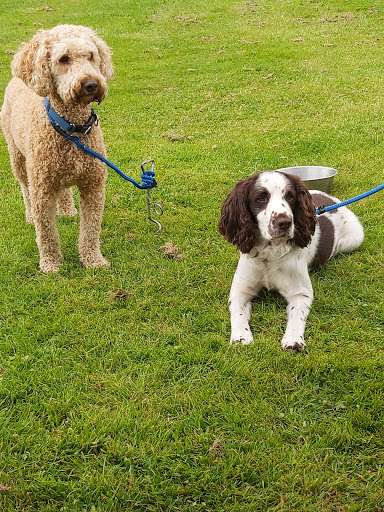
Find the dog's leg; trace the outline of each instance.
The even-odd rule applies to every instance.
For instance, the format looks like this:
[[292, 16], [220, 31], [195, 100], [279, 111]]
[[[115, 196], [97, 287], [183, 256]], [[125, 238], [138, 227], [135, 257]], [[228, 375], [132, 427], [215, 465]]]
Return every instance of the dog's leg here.
[[354, 213], [346, 208], [341, 208], [337, 212], [338, 216], [337, 219], [337, 223], [335, 231], [335, 238], [336, 242], [335, 247], [334, 254], [341, 252], [346, 253], [351, 252], [360, 246], [364, 239], [364, 230], [359, 220]]
[[16, 145], [11, 124], [11, 120], [13, 117], [13, 110], [14, 102], [12, 96], [8, 87], [5, 92], [4, 103], [1, 109], [1, 113], [0, 117], [2, 130], [7, 143], [12, 171], [21, 188], [25, 207], [25, 215], [27, 223], [33, 223], [28, 186], [28, 179], [26, 169], [26, 161], [24, 156]]
[[25, 215], [27, 223], [33, 223], [33, 218], [31, 208], [30, 197], [29, 193], [28, 180], [26, 169], [25, 157], [23, 156], [13, 143], [8, 145], [10, 157], [11, 166], [13, 173], [15, 177], [19, 182], [22, 194], [25, 207]]
[[40, 268], [42, 272], [46, 273], [58, 271], [62, 262], [62, 256], [60, 248], [60, 244], [55, 215], [56, 195], [52, 191], [49, 195], [46, 187], [41, 184], [30, 184], [30, 195], [32, 210], [36, 233], [36, 240], [40, 255]]
[[[304, 336], [306, 321], [313, 299], [313, 295], [312, 286], [308, 275], [305, 283], [298, 289], [297, 285], [292, 279], [291, 286], [287, 287], [292, 291], [284, 294], [283, 295], [287, 301], [287, 324], [285, 333], [281, 343], [282, 350], [290, 350], [294, 352], [298, 352], [306, 347]], [[302, 275], [300, 279], [304, 279]]]
[[73, 197], [72, 188], [63, 188], [59, 193], [57, 201], [57, 205], [56, 212], [57, 210], [57, 215], [62, 216], [67, 216], [72, 217], [77, 214], [77, 210], [74, 203]]
[[238, 290], [231, 293], [228, 305], [231, 317], [231, 333], [230, 344], [240, 344], [247, 345], [253, 342], [253, 336], [249, 324], [252, 308], [252, 296], [247, 295]]
[[100, 249], [100, 239], [101, 225], [103, 213], [105, 196], [105, 178], [103, 175], [97, 183], [89, 183], [85, 186], [79, 185], [80, 193], [80, 225], [79, 250], [80, 260], [85, 267], [104, 267], [109, 265], [108, 261], [102, 256]]
[[252, 265], [249, 261], [248, 255], [241, 254], [238, 266], [234, 276], [231, 288], [228, 306], [231, 318], [231, 333], [230, 344], [240, 344], [247, 345], [253, 343], [253, 338], [249, 323], [252, 310], [252, 300], [258, 293], [260, 289], [259, 281], [257, 272], [252, 272], [250, 266]]

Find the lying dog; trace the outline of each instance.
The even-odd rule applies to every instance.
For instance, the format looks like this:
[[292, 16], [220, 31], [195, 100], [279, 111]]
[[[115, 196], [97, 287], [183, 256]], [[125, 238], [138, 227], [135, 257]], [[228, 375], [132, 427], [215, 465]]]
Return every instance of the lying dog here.
[[328, 206], [340, 201], [320, 191], [309, 192], [301, 180], [295, 176], [275, 171], [259, 173], [237, 183], [223, 203], [219, 226], [219, 231], [227, 241], [237, 246], [240, 252], [240, 259], [233, 279], [229, 300], [229, 308], [231, 316], [231, 343], [241, 343], [245, 345], [252, 343], [253, 339], [249, 324], [252, 306], [252, 299], [264, 288], [277, 291], [287, 300], [287, 324], [285, 333], [281, 343], [282, 348], [297, 352], [305, 347], [304, 334], [306, 321], [313, 298], [313, 292], [308, 270], [324, 263], [337, 253], [354, 251], [364, 240], [363, 228], [355, 215], [344, 206], [316, 217], [316, 206]]
[[[77, 136], [83, 143], [87, 142], [92, 149], [105, 156], [105, 149], [101, 130], [91, 106], [93, 101], [101, 102], [107, 94], [107, 82], [114, 76], [110, 49], [90, 28], [71, 25], [60, 25], [50, 30], [41, 30], [15, 54], [12, 64], [13, 78], [7, 86], [1, 113], [1, 124], [8, 146], [13, 174], [20, 184], [25, 205], [27, 222], [34, 223], [37, 243], [40, 255], [40, 269], [44, 272], [58, 272], [62, 259], [59, 237], [55, 218], [57, 201], [57, 214], [72, 216], [76, 214], [71, 187], [76, 184], [80, 191], [80, 228], [79, 247], [80, 259], [85, 267], [107, 266], [108, 262], [101, 254], [99, 241], [105, 196], [106, 166], [95, 158], [81, 151], [62, 134]], [[51, 113], [58, 121], [61, 131], [52, 125], [47, 113]]]

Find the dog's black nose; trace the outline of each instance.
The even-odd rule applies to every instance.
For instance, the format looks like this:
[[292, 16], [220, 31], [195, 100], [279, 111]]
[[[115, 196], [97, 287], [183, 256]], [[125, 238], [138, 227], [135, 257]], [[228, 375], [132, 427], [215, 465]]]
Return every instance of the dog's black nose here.
[[274, 221], [274, 224], [276, 228], [282, 231], [287, 231], [291, 226], [292, 225], [292, 221], [291, 217], [285, 214], [279, 214]]
[[91, 94], [95, 92], [98, 88], [98, 84], [96, 80], [89, 78], [82, 82], [82, 88], [86, 93]]

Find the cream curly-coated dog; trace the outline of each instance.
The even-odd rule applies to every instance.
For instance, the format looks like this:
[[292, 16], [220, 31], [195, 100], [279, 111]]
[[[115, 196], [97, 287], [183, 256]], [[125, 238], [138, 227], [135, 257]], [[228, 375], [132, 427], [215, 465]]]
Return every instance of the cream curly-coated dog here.
[[26, 221], [35, 225], [37, 243], [40, 255], [40, 269], [44, 272], [58, 272], [62, 259], [59, 237], [55, 219], [57, 203], [57, 214], [72, 216], [76, 214], [71, 187], [76, 184], [80, 191], [80, 225], [79, 248], [80, 260], [85, 267], [96, 267], [109, 265], [100, 250], [100, 232], [105, 199], [106, 165], [95, 158], [83, 152], [54, 129], [47, 114], [43, 98], [47, 97], [51, 106], [59, 116], [78, 127], [90, 125], [91, 129], [89, 134], [74, 133], [84, 144], [106, 157], [102, 133], [92, 110], [92, 101], [102, 102], [107, 93], [107, 82], [114, 76], [110, 48], [90, 28], [72, 25], [60, 25], [48, 30], [41, 30], [15, 54], [11, 67], [14, 76], [6, 88], [4, 102], [1, 112], [1, 124], [8, 146], [13, 173], [20, 184], [26, 209]]

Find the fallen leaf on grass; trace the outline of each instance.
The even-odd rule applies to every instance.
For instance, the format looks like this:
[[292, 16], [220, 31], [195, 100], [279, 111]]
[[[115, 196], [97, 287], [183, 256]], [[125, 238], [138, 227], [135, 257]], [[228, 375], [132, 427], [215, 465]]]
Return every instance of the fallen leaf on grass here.
[[113, 300], [125, 300], [129, 297], [130, 293], [127, 291], [120, 288], [115, 290], [110, 294], [110, 298]]
[[11, 491], [11, 487], [0, 484], [0, 492], [6, 492]]
[[166, 256], [172, 259], [174, 259], [180, 261], [184, 259], [186, 255], [182, 254], [179, 254], [179, 249], [177, 245], [173, 244], [173, 242], [169, 241], [159, 248], [163, 253]]
[[209, 449], [209, 453], [211, 457], [214, 457], [220, 455], [223, 451], [224, 448], [223, 443], [218, 437], [212, 444], [210, 448]]
[[167, 134], [167, 138], [172, 141], [178, 141], [183, 139], [184, 137], [184, 135], [179, 134], [173, 131], [169, 131]]

